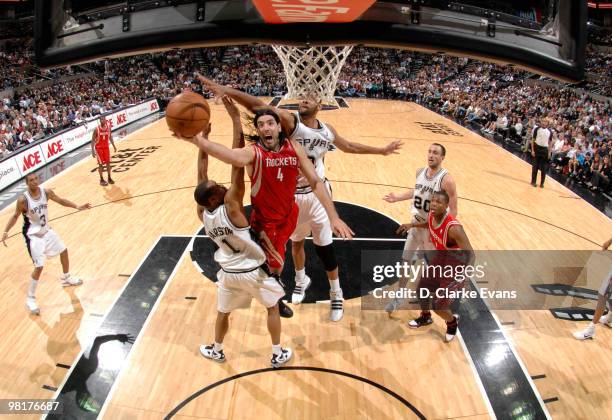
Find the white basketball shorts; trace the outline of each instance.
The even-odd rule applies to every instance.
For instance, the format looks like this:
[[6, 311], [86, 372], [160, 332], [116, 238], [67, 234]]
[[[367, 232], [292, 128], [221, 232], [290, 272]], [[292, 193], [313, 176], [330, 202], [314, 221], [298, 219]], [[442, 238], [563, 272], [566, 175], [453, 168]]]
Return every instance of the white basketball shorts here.
[[[313, 192], [309, 192], [304, 194], [296, 194], [295, 196], [299, 211], [297, 226], [290, 238], [293, 241], [302, 241], [312, 233], [314, 245], [323, 246], [331, 245], [333, 234], [329, 218], [323, 206]], [[328, 182], [325, 182], [326, 187], [331, 194], [331, 189]]]
[[60, 237], [51, 229], [48, 229], [44, 235], [40, 236], [26, 236], [26, 243], [35, 267], [43, 267], [44, 265], [45, 258], [52, 258], [63, 252], [66, 248]]
[[222, 270], [217, 273], [218, 282], [217, 301], [217, 308], [219, 312], [225, 313], [229, 313], [236, 309], [244, 308], [248, 308], [253, 297], [265, 307], [269, 308], [273, 307], [285, 294], [283, 288], [274, 278], [270, 277], [260, 269], [256, 269], [252, 271], [244, 273], [228, 273]]

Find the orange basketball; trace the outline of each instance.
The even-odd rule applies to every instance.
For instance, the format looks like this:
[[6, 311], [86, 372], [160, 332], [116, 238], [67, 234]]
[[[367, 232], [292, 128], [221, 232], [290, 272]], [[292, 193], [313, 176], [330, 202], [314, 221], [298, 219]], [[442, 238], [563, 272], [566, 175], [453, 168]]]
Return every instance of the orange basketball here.
[[166, 121], [168, 126], [171, 131], [183, 137], [192, 137], [203, 131], [209, 122], [210, 116], [210, 109], [208, 104], [204, 97], [194, 92], [187, 91], [175, 96], [169, 103], [166, 109]]

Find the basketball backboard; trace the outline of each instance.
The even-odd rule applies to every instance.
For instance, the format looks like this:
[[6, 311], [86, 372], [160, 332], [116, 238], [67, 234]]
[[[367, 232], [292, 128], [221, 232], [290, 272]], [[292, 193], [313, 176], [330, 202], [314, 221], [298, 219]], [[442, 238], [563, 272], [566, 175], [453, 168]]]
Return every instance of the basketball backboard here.
[[36, 56], [40, 66], [49, 67], [89, 61], [102, 58], [175, 48], [255, 43], [297, 45], [363, 45], [448, 53], [518, 66], [563, 80], [575, 81], [582, 79], [586, 38], [587, 2], [574, 0], [502, 1], [481, 2], [470, 0], [460, 2], [433, 0], [402, 0], [390, 1], [358, 0], [261, 0], [245, 1], [131, 0], [125, 1], [83, 0], [36, 0]]

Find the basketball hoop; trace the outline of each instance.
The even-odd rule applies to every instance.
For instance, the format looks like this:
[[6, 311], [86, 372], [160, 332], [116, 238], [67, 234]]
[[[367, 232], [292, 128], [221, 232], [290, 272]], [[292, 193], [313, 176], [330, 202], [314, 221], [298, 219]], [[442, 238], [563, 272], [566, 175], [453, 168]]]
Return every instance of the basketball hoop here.
[[354, 46], [323, 46], [299, 47], [280, 45], [271, 45], [282, 62], [286, 76], [288, 92], [284, 98], [289, 99], [296, 99], [303, 95], [316, 95], [323, 103], [337, 106], [334, 96], [336, 86], [341, 70]]

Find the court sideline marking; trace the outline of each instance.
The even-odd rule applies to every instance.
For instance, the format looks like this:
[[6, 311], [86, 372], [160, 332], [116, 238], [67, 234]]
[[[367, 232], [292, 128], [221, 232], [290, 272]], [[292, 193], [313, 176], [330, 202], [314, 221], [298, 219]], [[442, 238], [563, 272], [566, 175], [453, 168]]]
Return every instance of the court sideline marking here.
[[[115, 379], [100, 411], [98, 417], [102, 419], [112, 398], [120, 380], [129, 366], [132, 356], [135, 352], [136, 347], [140, 342], [145, 333], [149, 323], [163, 298], [164, 295], [167, 289], [174, 278], [176, 273], [182, 264], [188, 249], [193, 245], [194, 238], [192, 238], [182, 253], [174, 268], [165, 284], [147, 318], [142, 326], [140, 331], [133, 344], [127, 357], [124, 361], [124, 367], [119, 372]], [[161, 235], [157, 242], [164, 236], [169, 236], [167, 235]], [[148, 253], [145, 258], [149, 256]]]
[[[113, 308], [127, 287], [130, 282], [132, 278], [144, 263], [147, 258], [152, 251], [158, 243], [162, 236], [158, 237], [158, 238], [144, 255], [142, 259], [131, 275], [120, 290], [112, 303], [108, 308]], [[86, 345], [81, 345], [81, 349], [77, 356], [74, 359], [70, 366], [70, 368], [59, 385], [58, 385], [57, 389], [52, 398], [53, 400], [57, 400], [62, 389], [75, 368], [78, 361], [83, 355], [88, 346]], [[98, 326], [102, 325], [110, 313], [109, 309], [104, 315]], [[43, 418], [44, 419], [48, 418], [46, 414]], [[93, 336], [92, 340], [96, 338]]]

